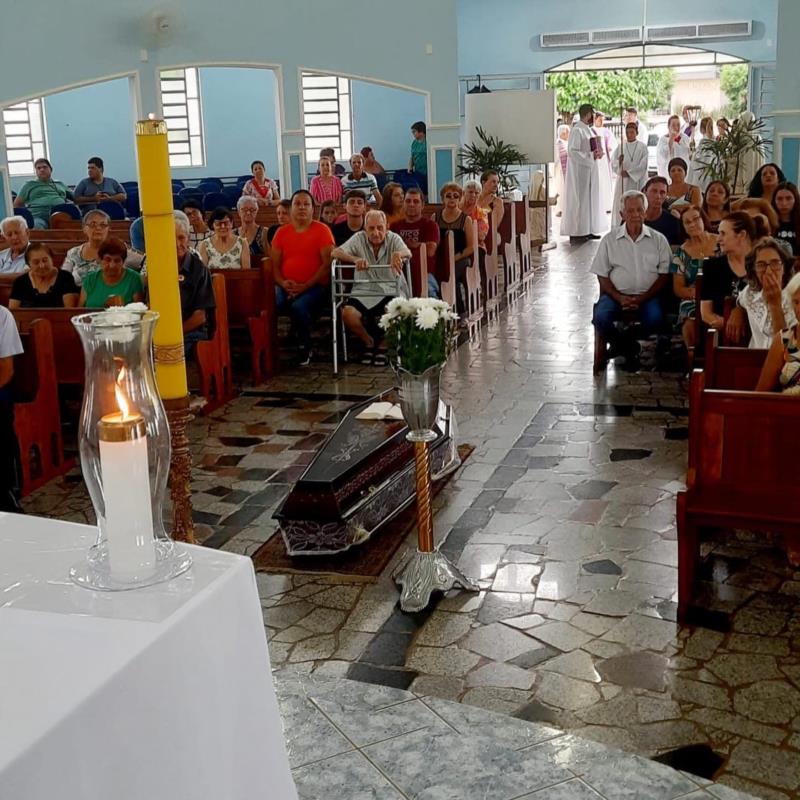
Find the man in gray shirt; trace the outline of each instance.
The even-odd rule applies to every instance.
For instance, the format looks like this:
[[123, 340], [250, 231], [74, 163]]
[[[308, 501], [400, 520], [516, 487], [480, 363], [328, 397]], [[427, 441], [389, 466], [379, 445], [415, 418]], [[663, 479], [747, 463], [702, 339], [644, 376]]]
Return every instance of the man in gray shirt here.
[[127, 195], [122, 185], [112, 178], [104, 177], [104, 163], [100, 157], [90, 157], [87, 165], [88, 177], [81, 180], [76, 186], [74, 192], [75, 203], [80, 206], [83, 212], [97, 208], [97, 201], [115, 201], [122, 204], [126, 201]]
[[346, 242], [333, 250], [332, 257], [342, 263], [355, 265], [352, 288], [342, 311], [343, 324], [362, 341], [367, 349], [373, 351], [370, 363], [385, 363], [384, 358], [379, 358], [376, 351], [382, 337], [382, 332], [378, 323], [388, 303], [397, 296], [408, 296], [410, 292], [402, 272], [403, 261], [411, 258], [411, 253], [400, 236], [388, 230], [385, 214], [374, 209], [366, 214], [364, 230], [357, 232]]

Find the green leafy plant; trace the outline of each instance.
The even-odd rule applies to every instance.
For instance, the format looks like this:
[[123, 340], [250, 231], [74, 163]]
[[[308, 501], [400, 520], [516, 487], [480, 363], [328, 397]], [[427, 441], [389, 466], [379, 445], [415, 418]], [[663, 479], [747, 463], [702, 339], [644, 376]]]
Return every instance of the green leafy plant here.
[[486, 133], [482, 127], [477, 127], [476, 132], [481, 143], [473, 143], [462, 146], [459, 150], [459, 164], [457, 168], [457, 177], [479, 176], [486, 171], [491, 170], [497, 172], [501, 188], [505, 193], [519, 186], [516, 176], [511, 172], [510, 167], [515, 166], [522, 166], [528, 163], [527, 155], [521, 152], [515, 145], [509, 144], [498, 138]]
[[641, 113], [653, 109], [668, 108], [674, 80], [674, 70], [666, 68], [652, 68], [608, 71], [564, 72], [549, 73], [546, 79], [547, 89], [556, 89], [556, 104], [560, 114], [571, 119], [582, 103], [591, 103], [597, 111], [616, 115], [621, 107], [635, 106]]
[[753, 153], [765, 158], [771, 147], [772, 141], [761, 136], [766, 125], [761, 118], [737, 119], [727, 135], [716, 140], [710, 139], [704, 140], [696, 155], [696, 160], [705, 178], [722, 181], [730, 187], [734, 194], [744, 189], [738, 185], [744, 159]]
[[723, 109], [724, 114], [731, 117], [736, 116], [747, 109], [748, 73], [748, 64], [726, 64], [720, 68], [720, 88], [729, 100]]
[[429, 298], [395, 299], [388, 304], [386, 313], [380, 318], [380, 326], [385, 330], [390, 363], [393, 367], [403, 369], [410, 373], [421, 374], [431, 367], [444, 364], [455, 344], [457, 316], [446, 302]]

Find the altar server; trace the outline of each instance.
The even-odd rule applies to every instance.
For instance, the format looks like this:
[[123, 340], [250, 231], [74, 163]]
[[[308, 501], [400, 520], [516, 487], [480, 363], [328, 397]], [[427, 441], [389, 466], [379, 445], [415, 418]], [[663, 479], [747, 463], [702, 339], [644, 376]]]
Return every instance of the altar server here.
[[568, 164], [564, 208], [561, 226], [561, 234], [570, 236], [572, 243], [585, 238], [597, 239], [609, 227], [601, 194], [600, 161], [603, 156], [602, 141], [591, 126], [594, 118], [594, 110], [591, 104], [584, 104], [579, 109], [579, 119], [571, 129], [568, 142]]
[[619, 224], [622, 211], [621, 198], [626, 191], [633, 190], [641, 191], [648, 177], [648, 150], [646, 145], [638, 139], [637, 122], [628, 122], [625, 127], [625, 139], [618, 144], [611, 155], [611, 166], [617, 176], [614, 197], [611, 223], [612, 227]]

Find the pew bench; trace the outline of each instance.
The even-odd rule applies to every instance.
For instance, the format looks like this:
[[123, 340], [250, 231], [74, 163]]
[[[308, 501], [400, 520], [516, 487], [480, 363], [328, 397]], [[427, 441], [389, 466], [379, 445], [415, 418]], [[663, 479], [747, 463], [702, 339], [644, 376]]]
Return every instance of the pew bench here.
[[83, 385], [85, 379], [84, 368], [84, 353], [78, 332], [71, 322], [73, 317], [98, 309], [74, 308], [55, 308], [39, 309], [25, 308], [12, 311], [18, 327], [21, 332], [29, 330], [32, 324], [39, 319], [47, 320], [52, 330], [56, 381], [60, 385]]
[[55, 354], [52, 329], [49, 320], [37, 318], [19, 332], [24, 352], [14, 358], [14, 374], [12, 388], [15, 399], [15, 417], [14, 426], [20, 450], [22, 477], [22, 496], [29, 494], [72, 467], [72, 460], [67, 461], [64, 456], [60, 412], [55, 369]]
[[751, 348], [720, 346], [720, 331], [709, 330], [706, 336], [705, 359], [704, 370], [706, 378], [706, 389], [731, 389], [753, 391], [757, 384], [768, 350]]
[[228, 323], [226, 287], [225, 278], [218, 272], [212, 275], [212, 284], [216, 306], [213, 312], [213, 319], [208, 321], [212, 336], [207, 340], [198, 342], [196, 346], [196, 359], [200, 380], [200, 391], [206, 402], [202, 409], [202, 413], [207, 414], [225, 404], [236, 395], [233, 385]]
[[212, 274], [220, 274], [224, 278], [227, 303], [228, 331], [234, 334], [246, 334], [247, 346], [250, 352], [251, 374], [254, 385], [262, 384], [265, 378], [274, 376], [278, 370], [277, 334], [274, 279], [270, 259], [264, 257], [257, 269], [241, 270], [212, 270]]
[[800, 494], [797, 490], [796, 468], [800, 442], [800, 403], [796, 397], [773, 393], [706, 388], [706, 374], [695, 369], [690, 384], [689, 452], [686, 490], [677, 494], [678, 572], [678, 622], [687, 622], [699, 559], [700, 538], [704, 528], [730, 529], [741, 528], [758, 532], [780, 533], [795, 538], [799, 536]]

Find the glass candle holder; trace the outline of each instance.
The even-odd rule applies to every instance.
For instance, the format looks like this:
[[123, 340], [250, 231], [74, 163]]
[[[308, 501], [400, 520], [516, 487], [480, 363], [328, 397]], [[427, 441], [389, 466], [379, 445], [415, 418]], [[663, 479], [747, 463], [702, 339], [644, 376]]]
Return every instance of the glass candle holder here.
[[166, 414], [156, 386], [152, 355], [152, 333], [159, 316], [156, 312], [125, 307], [73, 317], [72, 322], [81, 337], [85, 358], [85, 387], [79, 427], [80, 455], [83, 476], [95, 510], [98, 528], [98, 540], [89, 550], [85, 561], [75, 565], [69, 573], [72, 580], [83, 587], [107, 591], [127, 590], [168, 580], [186, 571], [192, 564], [188, 551], [170, 538], [163, 525], [163, 505], [170, 464], [170, 434]]

